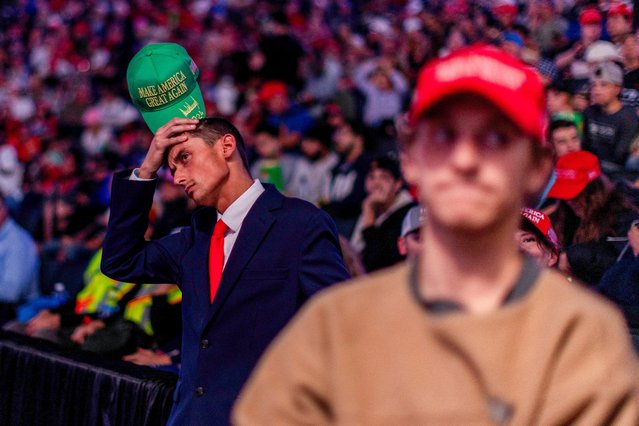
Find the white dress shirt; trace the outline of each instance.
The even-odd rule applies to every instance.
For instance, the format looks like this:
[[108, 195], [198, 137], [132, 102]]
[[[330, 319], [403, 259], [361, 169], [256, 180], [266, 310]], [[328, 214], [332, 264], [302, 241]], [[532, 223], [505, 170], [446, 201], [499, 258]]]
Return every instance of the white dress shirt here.
[[229, 206], [223, 214], [217, 213], [217, 220], [222, 219], [229, 229], [226, 231], [224, 241], [224, 267], [231, 253], [244, 220], [253, 205], [258, 198], [265, 190], [265, 189], [259, 180], [255, 179], [253, 184], [238, 198]]
[[[224, 241], [224, 267], [232, 250], [242, 225], [243, 221], [251, 208], [257, 199], [265, 190], [259, 179], [255, 179], [253, 184], [237, 199], [228, 207], [224, 214], [217, 213], [217, 220], [222, 219], [229, 229], [226, 231]], [[129, 178], [130, 180], [141, 181], [151, 181], [158, 178], [145, 179], [138, 177], [139, 169], [135, 168]]]

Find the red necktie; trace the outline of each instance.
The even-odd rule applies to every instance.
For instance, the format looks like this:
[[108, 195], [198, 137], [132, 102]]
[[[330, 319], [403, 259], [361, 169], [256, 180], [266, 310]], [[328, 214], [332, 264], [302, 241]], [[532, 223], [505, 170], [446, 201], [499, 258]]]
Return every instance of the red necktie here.
[[219, 218], [214, 228], [209, 251], [209, 269], [210, 291], [210, 302], [213, 303], [217, 291], [221, 280], [224, 262], [224, 242], [225, 232], [230, 228]]

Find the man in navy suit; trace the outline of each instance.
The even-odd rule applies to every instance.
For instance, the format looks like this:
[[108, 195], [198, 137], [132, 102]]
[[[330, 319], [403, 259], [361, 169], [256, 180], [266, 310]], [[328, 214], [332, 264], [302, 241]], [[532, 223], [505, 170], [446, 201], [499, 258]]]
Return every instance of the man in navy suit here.
[[[336, 227], [328, 215], [306, 202], [281, 195], [274, 187], [252, 179], [248, 170], [242, 137], [232, 124], [221, 118], [190, 119], [174, 118], [157, 130], [145, 159], [139, 169], [115, 174], [112, 190], [111, 214], [103, 252], [102, 271], [112, 278], [129, 282], [162, 283], [177, 282], [183, 293], [183, 340], [181, 357], [182, 365], [169, 425], [228, 424], [230, 410], [237, 395], [265, 348], [307, 299], [322, 288], [348, 278], [339, 247]], [[156, 172], [166, 160], [175, 180], [201, 208], [195, 210], [191, 226], [159, 240], [147, 242], [144, 237], [156, 182]]]

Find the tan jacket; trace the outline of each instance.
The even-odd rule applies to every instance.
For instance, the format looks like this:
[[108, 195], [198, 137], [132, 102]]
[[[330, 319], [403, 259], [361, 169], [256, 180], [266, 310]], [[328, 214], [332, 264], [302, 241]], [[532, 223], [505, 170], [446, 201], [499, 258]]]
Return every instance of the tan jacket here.
[[233, 419], [237, 425], [318, 425], [330, 423], [348, 425], [482, 425], [487, 424], [536, 425], [578, 424], [583, 425], [639, 425], [639, 365], [629, 342], [629, 337], [621, 315], [611, 305], [572, 283], [556, 272], [543, 271], [527, 295], [491, 313], [478, 315], [457, 312], [436, 316], [425, 311], [409, 291], [407, 266], [403, 265], [362, 279], [357, 284], [330, 289], [312, 300], [273, 343], [263, 357], [236, 403]]

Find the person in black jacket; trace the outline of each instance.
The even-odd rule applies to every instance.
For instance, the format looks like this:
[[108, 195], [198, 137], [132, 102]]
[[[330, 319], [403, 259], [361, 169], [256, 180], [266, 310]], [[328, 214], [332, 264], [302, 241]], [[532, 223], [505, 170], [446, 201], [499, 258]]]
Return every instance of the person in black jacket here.
[[404, 188], [404, 183], [397, 160], [387, 156], [381, 156], [372, 162], [365, 180], [365, 187], [367, 195], [362, 204], [362, 212], [357, 221], [351, 241], [352, 245], [361, 255], [365, 268], [369, 272], [390, 266], [404, 259], [400, 253], [396, 243], [401, 233], [402, 222], [408, 210], [416, 204], [408, 192]]

